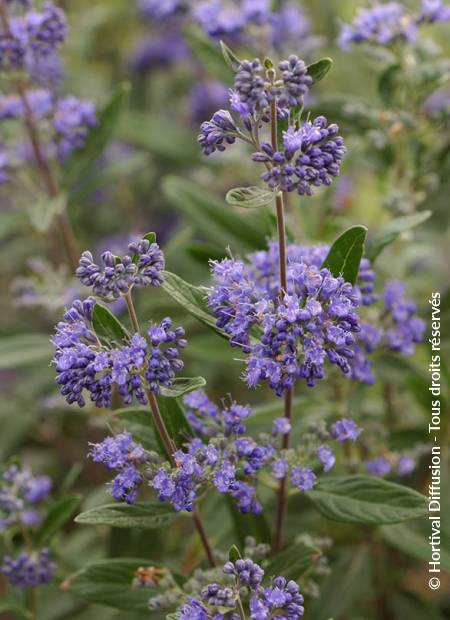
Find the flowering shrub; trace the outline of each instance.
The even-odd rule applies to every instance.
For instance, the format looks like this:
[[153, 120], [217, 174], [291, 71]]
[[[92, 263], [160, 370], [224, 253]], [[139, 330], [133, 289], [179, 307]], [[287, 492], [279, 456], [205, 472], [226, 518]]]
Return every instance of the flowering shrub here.
[[[417, 570], [441, 544], [439, 515], [427, 531], [444, 461], [440, 408], [447, 398], [445, 337], [440, 321], [447, 315], [448, 295], [435, 283], [446, 275], [446, 262], [440, 260], [441, 231], [449, 227], [443, 196], [448, 188], [448, 111], [446, 38], [450, 7], [444, 0], [425, 0], [304, 8], [299, 2], [259, 0], [179, 0], [71, 6], [31, 0], [0, 0], [0, 189], [6, 319], [0, 340], [1, 423], [0, 530], [2, 611], [34, 620], [128, 617], [174, 620], [310, 620], [444, 618], [446, 600], [430, 603], [417, 586]], [[432, 305], [431, 338], [427, 332], [426, 309]], [[448, 570], [445, 540], [438, 561]], [[338, 54], [338, 68], [319, 49]], [[431, 365], [426, 346], [433, 346]]]

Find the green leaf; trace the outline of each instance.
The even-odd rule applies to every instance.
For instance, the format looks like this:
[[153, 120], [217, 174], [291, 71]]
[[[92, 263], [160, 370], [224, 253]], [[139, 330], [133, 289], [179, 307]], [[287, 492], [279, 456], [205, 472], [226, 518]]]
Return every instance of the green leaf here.
[[[431, 526], [428, 526], [426, 533], [422, 532], [411, 525], [402, 523], [395, 525], [384, 525], [379, 528], [382, 539], [391, 546], [419, 560], [427, 562], [430, 561], [430, 545], [428, 537], [431, 533]], [[450, 551], [445, 549], [442, 544], [441, 549], [441, 555], [440, 560], [442, 569], [450, 571]], [[441, 537], [441, 545], [443, 540]]]
[[223, 57], [228, 66], [235, 72], [238, 70], [241, 63], [241, 61], [227, 45], [222, 41], [220, 41], [220, 45]]
[[37, 231], [42, 233], [47, 232], [52, 224], [53, 220], [57, 213], [63, 213], [66, 208], [67, 198], [66, 194], [61, 194], [52, 199], [48, 198], [34, 202], [27, 207], [28, 216], [31, 224]]
[[64, 526], [72, 517], [79, 505], [81, 497], [77, 496], [68, 496], [60, 499], [51, 507], [46, 517], [37, 532], [34, 541], [36, 547], [41, 547], [49, 544], [52, 539]]
[[173, 176], [169, 176], [163, 180], [163, 191], [171, 205], [186, 216], [199, 232], [208, 240], [214, 239], [214, 241], [225, 246], [229, 245], [236, 246], [244, 251], [258, 249], [266, 245], [265, 234], [253, 218], [246, 217], [231, 210], [219, 199], [205, 188], [193, 182]]
[[268, 523], [264, 515], [243, 514], [239, 511], [233, 498], [226, 496], [225, 500], [232, 519], [235, 533], [239, 543], [242, 549], [245, 545], [246, 538], [249, 536], [253, 537], [258, 542], [262, 542], [270, 544], [272, 539], [270, 528]]
[[290, 544], [287, 549], [280, 553], [273, 559], [265, 570], [266, 575], [270, 577], [273, 576], [282, 575], [286, 578], [296, 580], [314, 565], [321, 556], [320, 550], [311, 546], [300, 543]]
[[226, 196], [226, 202], [231, 205], [251, 209], [266, 207], [272, 205], [274, 200], [274, 192], [268, 190], [260, 187], [252, 186], [250, 187], [240, 187], [229, 190]]
[[201, 28], [195, 25], [189, 25], [183, 28], [183, 35], [188, 45], [191, 49], [195, 58], [199, 59], [204, 68], [216, 79], [220, 79], [222, 82], [226, 83], [230, 81], [230, 76], [229, 72], [224, 64], [221, 52], [204, 33]]
[[119, 85], [113, 94], [110, 100], [98, 115], [98, 122], [96, 127], [90, 130], [84, 147], [82, 149], [75, 151], [64, 165], [64, 174], [63, 185], [68, 188], [82, 180], [83, 176], [90, 168], [95, 161], [101, 154], [111, 138], [117, 125], [121, 114], [127, 102], [130, 89], [129, 84], [124, 83]]
[[319, 598], [312, 600], [308, 610], [310, 620], [329, 620], [330, 616], [337, 619], [345, 618], [355, 602], [365, 598], [371, 586], [370, 562], [367, 547], [362, 546], [344, 552], [335, 565], [331, 564], [331, 574], [321, 582]]
[[205, 386], [206, 382], [204, 378], [199, 376], [199, 377], [188, 378], [184, 378], [180, 377], [175, 379], [174, 380], [170, 388], [164, 387], [161, 388], [161, 394], [166, 397], [173, 398], [177, 398], [182, 396], [187, 393]]
[[156, 529], [170, 524], [178, 515], [169, 504], [156, 501], [148, 501], [146, 502], [138, 502], [130, 505], [121, 503], [113, 503], [93, 508], [78, 515], [75, 519], [77, 523], [93, 525], [106, 525], [119, 528]]
[[193, 258], [204, 265], [209, 263], [210, 260], [221, 260], [226, 257], [226, 252], [213, 244], [201, 243], [188, 243], [184, 248], [187, 253]]
[[386, 68], [381, 74], [378, 80], [378, 92], [384, 104], [388, 106], [392, 104], [395, 98], [398, 86], [397, 76], [402, 70], [400, 63], [394, 63]]
[[[161, 415], [165, 423], [169, 435], [173, 440], [178, 448], [181, 448], [189, 438], [193, 436], [193, 432], [185, 416], [183, 408], [175, 398], [169, 398], [162, 396], [158, 396], [158, 402]], [[161, 442], [161, 449], [164, 450]], [[158, 441], [159, 439], [159, 435], [157, 435]], [[157, 434], [156, 428], [155, 433]]]
[[93, 310], [93, 321], [92, 319], [93, 328], [100, 341], [109, 346], [113, 343], [119, 344], [123, 344], [126, 339], [130, 336], [126, 329], [114, 315], [104, 306], [98, 303], [96, 303]]
[[143, 445], [146, 450], [155, 451], [159, 451], [159, 445], [156, 439], [152, 421], [150, 407], [134, 407], [119, 409], [114, 412], [111, 418], [111, 422], [114, 428], [121, 432], [126, 429], [133, 437], [137, 441]]
[[161, 114], [149, 114], [148, 110], [140, 111], [134, 109], [131, 111], [127, 110], [122, 116], [118, 133], [118, 137], [127, 143], [149, 153], [162, 163], [166, 163], [172, 166], [177, 165], [185, 167], [187, 162], [192, 164], [201, 159], [201, 151], [195, 140], [195, 136], [192, 130], [176, 120], [173, 116], [165, 117]]
[[178, 276], [168, 271], [163, 271], [164, 280], [162, 287], [171, 298], [201, 322], [214, 330], [222, 336], [228, 339], [227, 335], [221, 330], [216, 327], [216, 322], [210, 313], [206, 301], [206, 291], [187, 282]]
[[71, 594], [89, 603], [107, 606], [127, 611], [139, 611], [148, 612], [148, 600], [159, 593], [158, 589], [137, 588], [132, 585], [137, 568], [150, 566], [161, 567], [161, 565], [148, 559], [126, 558], [110, 559], [94, 562], [76, 573], [68, 582], [68, 589]]
[[373, 262], [374, 262], [383, 249], [392, 243], [403, 233], [419, 225], [427, 220], [431, 215], [432, 211], [424, 211], [415, 214], [399, 217], [392, 220], [384, 226], [381, 229], [368, 244], [367, 253], [367, 257]]
[[307, 70], [308, 74], [312, 77], [315, 82], [322, 80], [326, 75], [332, 67], [333, 63], [332, 59], [328, 57], [324, 57], [313, 63], [307, 66]]
[[147, 240], [151, 244], [156, 242], [157, 238], [156, 233], [154, 232], [149, 232], [143, 236], [143, 239]]
[[19, 368], [28, 366], [38, 362], [48, 364], [52, 358], [54, 353], [54, 348], [47, 334], [41, 334], [33, 333], [31, 334], [24, 334], [9, 336], [3, 336], [0, 340], [0, 370]]
[[367, 233], [367, 228], [363, 226], [353, 226], [347, 230], [333, 243], [325, 260], [322, 266], [324, 268], [328, 268], [335, 277], [343, 276], [346, 281], [355, 284], [359, 269], [360, 262], [364, 252], [364, 243]]
[[397, 523], [423, 516], [427, 513], [427, 499], [422, 495], [408, 487], [384, 480], [363, 475], [331, 477], [320, 481], [314, 490], [310, 491], [307, 495], [317, 510], [324, 516], [329, 519], [341, 522], [384, 525]]
[[237, 546], [236, 545], [232, 545], [229, 550], [228, 554], [229, 560], [233, 563], [242, 558], [241, 554]]

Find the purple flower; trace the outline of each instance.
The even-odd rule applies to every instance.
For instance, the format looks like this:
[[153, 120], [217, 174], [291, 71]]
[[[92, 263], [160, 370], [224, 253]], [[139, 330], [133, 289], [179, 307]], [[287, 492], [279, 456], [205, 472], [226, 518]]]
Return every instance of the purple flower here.
[[206, 608], [203, 603], [198, 600], [194, 598], [190, 598], [188, 602], [181, 606], [178, 610], [178, 620], [211, 620], [211, 616]]
[[220, 587], [217, 583], [212, 583], [203, 588], [201, 592], [202, 599], [210, 605], [213, 605], [219, 607], [235, 608], [235, 594], [232, 588], [228, 587]]
[[284, 87], [283, 92], [279, 100], [279, 106], [289, 108], [303, 105], [304, 98], [314, 80], [307, 73], [306, 63], [295, 55], [290, 55], [288, 59], [280, 62], [279, 67]]
[[[42, 119], [51, 114], [53, 107], [53, 98], [51, 93], [46, 90], [31, 90], [26, 92], [26, 97], [33, 114], [36, 119]], [[23, 119], [25, 115], [24, 107], [21, 98], [16, 95], [0, 96], [0, 120], [11, 119]]]
[[416, 466], [415, 460], [411, 457], [407, 455], [400, 455], [396, 464], [396, 471], [399, 476], [404, 476], [408, 475], [413, 472]]
[[211, 120], [203, 122], [200, 129], [200, 133], [197, 138], [197, 142], [201, 147], [205, 155], [209, 155], [217, 151], [224, 151], [227, 144], [233, 144], [236, 139], [237, 129], [231, 116], [226, 110], [219, 110], [212, 116]]
[[414, 352], [414, 345], [422, 341], [426, 326], [425, 322], [415, 316], [416, 310], [416, 304], [404, 296], [405, 285], [398, 281], [392, 281], [385, 286], [384, 298], [386, 313], [392, 318], [392, 326], [386, 330], [386, 338], [388, 347], [395, 352], [399, 352], [405, 355], [412, 355]]
[[419, 22], [425, 22], [429, 23], [440, 22], [445, 22], [450, 21], [450, 5], [444, 3], [444, 0], [422, 0], [421, 13], [420, 11]]
[[309, 491], [315, 486], [316, 480], [316, 476], [310, 468], [306, 468], [297, 466], [292, 468], [291, 477], [291, 481], [293, 485], [303, 492]]
[[280, 459], [275, 460], [272, 466], [272, 471], [273, 475], [275, 478], [280, 480], [284, 478], [287, 474], [289, 470], [289, 466], [288, 462], [284, 459], [280, 458]]
[[234, 466], [229, 462], [225, 460], [219, 467], [215, 472], [213, 479], [213, 483], [217, 490], [221, 493], [228, 493], [230, 489], [231, 485], [235, 483], [236, 470]]
[[[209, 304], [217, 321], [217, 325], [228, 334], [232, 345], [239, 346], [249, 355], [246, 361], [245, 380], [252, 387], [265, 380], [280, 396], [299, 379], [304, 379], [311, 386], [324, 375], [324, 366], [326, 359], [346, 373], [350, 371], [349, 360], [354, 355], [350, 347], [354, 342], [353, 332], [359, 331], [359, 321], [356, 311], [359, 301], [358, 296], [350, 285], [341, 278], [333, 278], [329, 271], [302, 263], [288, 263], [289, 294], [279, 303], [271, 299], [274, 290], [279, 290], [276, 281], [267, 291], [253, 265], [232, 259], [213, 264], [214, 285], [209, 296]], [[258, 341], [251, 341], [250, 332], [253, 326], [259, 326], [261, 333]], [[275, 260], [273, 268], [277, 270]]]
[[246, 586], [255, 591], [260, 585], [264, 576], [264, 570], [256, 563], [249, 559], [239, 559], [234, 562], [228, 561], [223, 568], [223, 572], [227, 575], [231, 575], [235, 577], [238, 582], [238, 587]]
[[330, 428], [330, 432], [333, 438], [341, 442], [350, 441], [356, 441], [359, 435], [362, 431], [352, 419], [344, 418], [335, 422]]
[[262, 588], [250, 599], [250, 616], [251, 620], [265, 620], [279, 616], [288, 620], [297, 620], [303, 616], [304, 612], [303, 604], [304, 600], [300, 592], [298, 584], [293, 581], [288, 581], [282, 577], [276, 577], [273, 581], [271, 587], [266, 588]]
[[272, 14], [271, 18], [272, 34], [272, 42], [275, 49], [287, 49], [290, 47], [295, 49], [300, 43], [303, 49], [310, 33], [311, 24], [302, 7], [293, 2], [285, 2], [278, 8], [277, 12]]
[[4, 556], [3, 560], [3, 564], [0, 568], [0, 572], [8, 579], [11, 585], [19, 587], [23, 589], [34, 588], [50, 582], [55, 572], [56, 568], [55, 564], [50, 561], [49, 557], [49, 553], [47, 549], [43, 549], [38, 552], [20, 554], [16, 559], [9, 556]]
[[125, 404], [131, 404], [134, 398], [143, 405], [147, 403], [146, 388], [158, 394], [162, 387], [170, 387], [177, 371], [183, 367], [183, 363], [180, 359], [178, 349], [187, 346], [182, 327], [171, 329], [172, 323], [171, 318], [166, 318], [159, 324], [151, 325], [148, 331], [149, 342], [138, 334], [131, 335], [126, 342], [109, 343], [109, 348], [101, 344], [92, 328], [92, 312], [96, 302], [92, 297], [83, 302], [76, 300], [64, 316], [64, 320], [56, 325], [56, 333], [52, 340], [56, 350], [54, 359], [57, 375], [56, 381], [62, 394], [70, 405], [75, 402], [81, 407], [85, 405], [84, 390], [88, 392], [92, 401], [99, 407], [110, 407], [112, 397], [112, 387], [114, 383]]
[[184, 338], [185, 333], [183, 327], [178, 327], [172, 330], [172, 321], [168, 316], [158, 324], [151, 325], [148, 331], [148, 336], [151, 344], [145, 376], [151, 391], [157, 394], [161, 392], [161, 387], [170, 387], [177, 372], [182, 369], [184, 365], [182, 361], [179, 357], [179, 349], [185, 348], [187, 342]]
[[138, 42], [137, 46], [130, 57], [129, 62], [133, 70], [139, 73], [144, 73], [149, 72], [155, 69], [162, 69], [170, 66], [186, 57], [188, 50], [185, 43], [182, 38], [179, 29], [175, 27], [170, 29], [160, 36], [156, 37], [146, 38]]
[[325, 445], [320, 445], [316, 452], [317, 456], [323, 465], [324, 472], [330, 471], [333, 467], [336, 461], [335, 457], [333, 453], [329, 447]]
[[128, 244], [129, 254], [119, 257], [115, 256], [109, 251], [102, 252], [102, 265], [96, 264], [90, 251], [83, 252], [79, 262], [79, 266], [76, 271], [76, 275], [85, 286], [92, 287], [93, 293], [108, 301], [112, 301], [129, 292], [132, 287], [159, 286], [163, 283], [162, 272], [165, 266], [165, 261], [163, 253], [157, 243], [152, 243], [146, 239], [141, 239]]
[[367, 9], [359, 9], [357, 15], [351, 24], [342, 24], [341, 31], [338, 42], [342, 49], [348, 50], [352, 44], [357, 44], [365, 42], [374, 43], [380, 45], [387, 45], [397, 40], [411, 42], [415, 41], [417, 28], [414, 17], [407, 13], [406, 7], [397, 2], [389, 2], [384, 4], [376, 3], [371, 7]]
[[47, 56], [53, 52], [64, 42], [67, 32], [67, 24], [65, 15], [63, 10], [56, 6], [51, 2], [45, 2], [41, 12], [30, 11], [25, 15], [26, 27], [29, 38], [29, 44], [33, 54], [36, 56]]
[[368, 473], [374, 476], [382, 477], [390, 473], [392, 466], [388, 459], [382, 456], [370, 460], [366, 462], [366, 468]]
[[34, 476], [30, 470], [16, 465], [11, 465], [5, 469], [0, 479], [0, 530], [18, 524], [23, 524], [27, 526], [31, 526], [38, 525], [41, 521], [41, 516], [39, 512], [35, 507], [47, 498], [52, 488], [52, 483], [49, 477], [45, 476]]
[[272, 430], [272, 434], [275, 435], [281, 434], [284, 435], [289, 434], [292, 428], [291, 422], [288, 418], [284, 417], [279, 417], [274, 420]]
[[159, 0], [138, 0], [138, 8], [144, 17], [160, 21], [166, 20], [174, 15], [186, 6], [186, 2], [183, 0], [164, 0], [164, 3]]
[[82, 148], [85, 144], [89, 131], [97, 125], [96, 108], [95, 104], [90, 101], [84, 101], [72, 96], [68, 96], [58, 101], [56, 107], [53, 121], [53, 125], [57, 135], [58, 147], [58, 153], [62, 160], [75, 150]]
[[297, 130], [291, 126], [283, 135], [284, 151], [274, 151], [270, 143], [262, 142], [261, 151], [253, 154], [253, 160], [271, 165], [270, 169], [263, 174], [262, 178], [270, 188], [290, 192], [295, 191], [300, 195], [312, 195], [314, 187], [331, 185], [332, 178], [339, 175], [341, 162], [346, 152], [343, 140], [338, 134], [339, 129], [336, 124], [327, 125], [327, 119], [320, 115], [312, 122], [308, 121], [303, 123]]
[[232, 3], [222, 0], [203, 0], [200, 2], [196, 3], [192, 13], [193, 19], [198, 22], [203, 29], [210, 37], [217, 38], [235, 38], [243, 33], [244, 29], [251, 24], [262, 25], [268, 21], [270, 14], [270, 4], [269, 0], [237, 0]]
[[129, 504], [133, 503], [136, 499], [139, 488], [143, 480], [142, 476], [136, 466], [147, 462], [148, 457], [142, 445], [134, 442], [130, 433], [126, 432], [113, 437], [108, 437], [100, 443], [92, 444], [88, 455], [95, 463], [103, 463], [108, 470], [118, 470], [119, 472], [110, 484], [110, 491], [113, 498], [119, 501], [124, 501]]

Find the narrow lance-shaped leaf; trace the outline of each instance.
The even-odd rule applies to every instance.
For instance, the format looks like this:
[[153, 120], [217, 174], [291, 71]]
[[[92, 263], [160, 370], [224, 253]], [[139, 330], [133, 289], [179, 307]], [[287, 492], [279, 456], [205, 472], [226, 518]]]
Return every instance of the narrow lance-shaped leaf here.
[[133, 580], [139, 567], [149, 567], [163, 568], [160, 564], [146, 558], [111, 558], [90, 564], [68, 579], [67, 588], [71, 594], [89, 603], [106, 606], [127, 611], [141, 611], [148, 614], [148, 599], [158, 594], [157, 590], [150, 590], [146, 588], [137, 588], [133, 586]]
[[268, 190], [260, 187], [250, 186], [252, 187], [240, 187], [229, 190], [226, 196], [226, 202], [231, 205], [234, 206], [251, 209], [266, 207], [272, 205], [274, 200], [274, 192]]
[[171, 387], [161, 387], [161, 394], [166, 397], [171, 398], [179, 398], [185, 394], [197, 389], [204, 387], [207, 383], [203, 377], [197, 377], [189, 378], [177, 377], [172, 383]]
[[348, 282], [355, 284], [358, 274], [361, 259], [364, 252], [364, 243], [367, 233], [367, 228], [363, 226], [353, 226], [346, 231], [333, 243], [325, 260], [322, 265], [323, 268], [328, 268], [335, 277], [341, 276]]
[[93, 525], [106, 525], [119, 528], [156, 529], [170, 524], [178, 515], [169, 504], [156, 501], [148, 501], [146, 502], [138, 502], [130, 505], [118, 502], [96, 507], [79, 514], [75, 519], [77, 523]]
[[92, 322], [94, 330], [97, 336], [104, 344], [109, 345], [113, 342], [117, 344], [123, 344], [126, 339], [129, 338], [129, 334], [125, 327], [120, 322], [106, 307], [98, 303], [96, 303], [93, 310], [93, 318]]
[[101, 154], [103, 150], [113, 135], [122, 111], [125, 107], [130, 89], [129, 84], [124, 83], [119, 85], [110, 100], [98, 115], [97, 126], [90, 130], [85, 144], [83, 148], [73, 153], [64, 166], [64, 177], [63, 182], [65, 187], [69, 188], [78, 181], [82, 179], [83, 175], [88, 171], [92, 164]]
[[236, 545], [232, 545], [228, 553], [229, 560], [232, 562], [236, 562], [238, 560], [242, 558], [241, 554], [237, 546]]
[[[177, 399], [158, 396], [158, 403], [161, 415], [163, 419], [169, 435], [173, 440], [178, 448], [181, 448], [189, 438], [193, 436], [193, 432], [187, 420], [182, 407]], [[160, 453], [167, 455], [162, 441], [156, 428], [155, 433], [160, 449]]]
[[322, 80], [329, 71], [333, 64], [333, 60], [328, 57], [324, 57], [313, 63], [307, 66], [307, 70], [308, 74], [312, 77], [315, 82]]
[[297, 579], [314, 565], [318, 561], [321, 556], [321, 552], [319, 549], [303, 543], [297, 543], [290, 546], [274, 558], [266, 569], [266, 574], [272, 576], [282, 575], [288, 579]]
[[214, 318], [209, 312], [206, 300], [206, 291], [187, 282], [178, 276], [168, 271], [163, 271], [164, 280], [162, 287], [169, 296], [191, 314], [200, 321], [213, 329], [223, 337], [227, 338], [226, 334], [221, 330], [216, 327], [216, 322]]
[[431, 211], [424, 211], [415, 214], [399, 217], [392, 220], [384, 226], [379, 231], [368, 244], [367, 252], [367, 256], [372, 262], [375, 261], [384, 248], [392, 243], [403, 233], [419, 225], [427, 220], [431, 215]]
[[230, 68], [235, 72], [238, 70], [241, 63], [241, 61], [234, 53], [229, 46], [228, 46], [222, 41], [220, 41], [220, 45], [224, 59]]
[[64, 526], [71, 518], [79, 505], [80, 501], [80, 496], [69, 496], [58, 500], [50, 509], [47, 515], [35, 536], [34, 541], [36, 547], [41, 547], [49, 544], [52, 539]]
[[427, 512], [427, 500], [424, 496], [408, 487], [369, 476], [360, 475], [331, 477], [321, 481], [314, 490], [308, 492], [307, 496], [322, 515], [332, 520], [351, 523], [372, 524], [392, 524], [424, 516]]

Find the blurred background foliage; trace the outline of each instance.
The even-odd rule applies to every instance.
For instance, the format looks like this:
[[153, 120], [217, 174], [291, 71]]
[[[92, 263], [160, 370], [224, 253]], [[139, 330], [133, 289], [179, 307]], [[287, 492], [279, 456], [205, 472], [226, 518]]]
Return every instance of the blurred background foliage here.
[[[68, 13], [71, 31], [63, 53], [67, 73], [63, 89], [104, 106], [117, 96], [119, 110], [104, 152], [98, 154], [68, 188], [68, 212], [82, 249], [124, 248], [128, 237], [154, 229], [166, 255], [168, 269], [192, 283], [208, 283], [208, 259], [225, 256], [227, 247], [234, 256], [263, 247], [276, 230], [270, 212], [237, 209], [226, 205], [223, 197], [231, 187], [258, 184], [258, 171], [240, 146], [219, 158], [204, 159], [196, 143], [199, 123], [193, 92], [198, 83], [208, 85], [220, 78], [230, 85], [233, 77], [222, 60], [217, 45], [191, 24], [184, 25], [184, 45], [175, 63], [136, 69], [136, 52], [143, 41], [161, 36], [161, 26], [141, 19], [133, 0], [66, 0], [60, 3]], [[426, 96], [440, 86], [450, 70], [448, 24], [425, 27], [414, 60], [405, 51], [401, 68], [391, 71], [396, 61], [383, 51], [366, 53], [360, 46], [345, 54], [336, 44], [340, 20], [350, 21], [360, 3], [352, 0], [302, 0], [316, 40], [311, 47], [285, 50], [312, 59], [327, 55], [334, 59], [334, 68], [315, 90], [309, 107], [339, 124], [349, 150], [339, 182], [308, 200], [288, 196], [289, 233], [299, 242], [330, 242], [351, 224], [364, 224], [371, 240], [391, 218], [429, 209], [433, 215], [424, 225], [406, 232], [381, 255], [377, 263], [378, 287], [389, 278], [403, 278], [423, 317], [427, 319], [430, 291], [441, 290], [444, 327], [450, 318], [448, 202], [450, 187], [450, 111], [432, 119], [423, 107]], [[81, 494], [83, 510], [107, 501], [104, 471], [86, 462], [87, 442], [102, 439], [113, 418], [107, 411], [66, 406], [55, 390], [50, 335], [70, 294], [65, 266], [50, 272], [42, 261], [49, 244], [39, 225], [46, 216], [36, 199], [22, 196], [20, 189], [0, 188], [1, 329], [0, 334], [0, 458], [4, 461], [17, 456], [36, 471], [50, 474], [61, 497], [67, 491]], [[450, 578], [443, 576], [440, 594], [430, 595], [424, 575], [427, 557], [426, 534], [404, 524], [393, 531], [373, 532], [319, 519], [305, 498], [295, 497], [287, 526], [292, 536], [305, 530], [335, 540], [329, 552], [332, 574], [319, 580], [319, 598], [307, 600], [307, 619], [364, 620], [379, 618], [380, 592], [389, 598], [395, 620], [441, 620], [450, 616]], [[332, 380], [312, 390], [300, 387], [295, 401], [296, 433], [302, 433], [311, 421], [349, 413], [365, 428], [369, 452], [372, 441], [394, 451], [426, 443], [429, 408], [426, 346], [420, 346], [414, 358], [382, 358], [376, 361], [377, 384], [369, 388], [347, 383], [338, 395]], [[185, 327], [190, 341], [184, 357], [189, 376], [204, 375], [210, 396], [219, 400], [229, 394], [239, 401], [251, 401], [257, 409], [251, 426], [264, 429], [279, 411], [279, 404], [265, 388], [249, 393], [239, 378], [242, 368], [233, 350], [175, 304], [160, 290], [145, 289], [135, 294], [140, 315], [156, 320], [170, 313]], [[187, 569], [196, 565], [199, 549], [186, 519], [181, 518], [167, 530], [135, 531], [69, 524], [55, 542], [61, 579], [93, 560], [119, 556], [153, 558], [179, 570], [180, 549]], [[113, 620], [124, 616], [124, 611], [90, 604], [53, 584], [40, 590], [41, 619]], [[237, 537], [225, 501], [211, 497], [202, 510], [215, 543], [225, 549]], [[424, 491], [427, 479], [427, 458], [410, 478], [411, 485]], [[126, 619], [160, 617], [157, 612], [125, 611]], [[36, 288], [29, 296], [31, 278], [44, 302], [36, 308]], [[448, 542], [450, 526], [447, 522], [442, 535]], [[448, 419], [442, 437], [448, 439]], [[450, 377], [444, 364], [444, 381]], [[448, 333], [443, 350], [448, 353]]]

